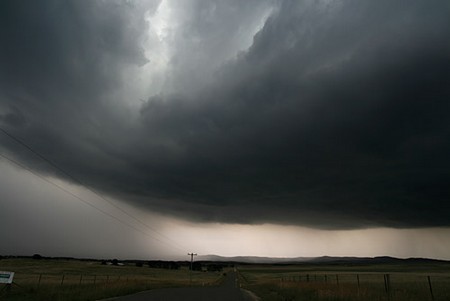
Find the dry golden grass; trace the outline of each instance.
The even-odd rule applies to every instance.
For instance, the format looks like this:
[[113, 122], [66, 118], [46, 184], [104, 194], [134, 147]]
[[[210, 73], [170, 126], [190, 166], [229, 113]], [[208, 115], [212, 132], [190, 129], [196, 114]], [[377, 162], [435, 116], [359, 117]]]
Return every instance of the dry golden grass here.
[[166, 287], [179, 287], [192, 285], [196, 286], [217, 284], [222, 278], [222, 273], [193, 272], [191, 283], [189, 270], [185, 267], [178, 270], [155, 269], [146, 267], [137, 267], [133, 264], [122, 266], [113, 266], [103, 265], [95, 261], [61, 260], [6, 259], [2, 259], [0, 263], [0, 270], [15, 272], [14, 283], [10, 292], [6, 293], [5, 285], [0, 285], [0, 300], [7, 300], [66, 301], [89, 300], [96, 300], [116, 296], [129, 294], [140, 291]]
[[[351, 266], [324, 266], [302, 265], [300, 266], [278, 266], [242, 267], [240, 271], [241, 281], [245, 287], [260, 296], [263, 301], [288, 300], [317, 301], [342, 300], [349, 301], [358, 300], [417, 301], [436, 300], [450, 300], [450, 272], [448, 265], [431, 267], [418, 266], [414, 267], [397, 265], [393, 266], [386, 265], [382, 267], [378, 266], [359, 267]], [[430, 275], [433, 295], [431, 293], [428, 281], [427, 275]], [[385, 274], [389, 275], [388, 287], [385, 280]]]

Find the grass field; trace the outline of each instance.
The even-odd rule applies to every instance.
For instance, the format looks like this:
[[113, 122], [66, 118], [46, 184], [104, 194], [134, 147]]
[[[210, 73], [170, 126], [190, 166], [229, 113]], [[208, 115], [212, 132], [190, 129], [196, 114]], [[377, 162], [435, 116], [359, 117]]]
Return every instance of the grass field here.
[[200, 272], [192, 271], [192, 283], [189, 270], [184, 266], [179, 270], [156, 269], [145, 267], [137, 267], [131, 263], [123, 266], [103, 265], [99, 262], [95, 261], [63, 260], [55, 260], [47, 259], [43, 260], [23, 259], [0, 259], [0, 271], [10, 271], [15, 272], [14, 283], [8, 293], [4, 284], [0, 284], [0, 300], [11, 300], [62, 301], [95, 300], [129, 294], [144, 290], [167, 287], [177, 287], [193, 285], [197, 286], [218, 284], [222, 277], [222, 273]]
[[285, 301], [290, 300], [313, 301], [349, 301], [358, 300], [415, 301], [433, 301], [450, 300], [450, 264], [416, 264], [412, 265], [404, 264], [356, 265], [300, 265], [278, 266], [243, 266], [239, 268], [241, 282], [245, 288], [254, 292], [264, 301]]

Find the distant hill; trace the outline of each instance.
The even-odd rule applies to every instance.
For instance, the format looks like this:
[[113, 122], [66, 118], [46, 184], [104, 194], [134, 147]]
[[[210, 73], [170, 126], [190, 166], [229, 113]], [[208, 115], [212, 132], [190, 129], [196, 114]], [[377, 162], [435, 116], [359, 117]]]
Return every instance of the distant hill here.
[[388, 256], [372, 257], [333, 257], [329, 256], [315, 257], [295, 257], [291, 258], [277, 257], [242, 256], [227, 257], [215, 255], [200, 255], [195, 259], [198, 261], [227, 262], [245, 263], [254, 264], [291, 264], [302, 263], [325, 264], [375, 264], [409, 263], [432, 263], [445, 262], [450, 263], [450, 261], [441, 260], [424, 258], [412, 258], [402, 259]]
[[244, 256], [226, 257], [215, 255], [201, 255], [197, 256], [196, 260], [203, 261], [227, 262], [251, 263], [262, 263], [266, 264], [285, 263], [301, 262], [305, 262], [311, 259], [307, 257], [289, 258], [276, 258], [268, 257], [248, 256]]
[[[450, 264], [450, 261], [446, 260], [423, 258], [408, 258], [404, 259], [386, 256], [372, 257], [335, 257], [331, 256], [311, 257], [271, 257], [249, 256], [240, 256], [228, 257], [216, 255], [198, 255], [193, 260], [206, 263], [255, 264], [272, 264], [277, 265], [299, 264], [348, 265], [360, 265], [383, 264], [430, 264], [441, 263]], [[109, 262], [114, 259], [72, 258], [74, 257], [52, 257], [42, 256], [37, 253], [32, 256], [1, 255], [0, 259], [17, 258], [27, 258], [39, 260], [72, 260]], [[125, 259], [118, 261], [129, 264], [136, 264], [137, 262], [146, 263], [150, 260], [138, 259]], [[183, 265], [189, 265], [189, 260], [165, 260], [153, 259], [149, 261], [166, 262], [176, 262]]]

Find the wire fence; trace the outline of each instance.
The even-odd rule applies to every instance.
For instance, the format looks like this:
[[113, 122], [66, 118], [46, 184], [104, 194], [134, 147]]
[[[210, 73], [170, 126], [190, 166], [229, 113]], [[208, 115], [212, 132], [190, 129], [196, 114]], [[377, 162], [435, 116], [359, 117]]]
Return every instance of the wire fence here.
[[[172, 278], [159, 278], [154, 275], [111, 274], [79, 274], [75, 273], [53, 274], [30, 274], [16, 273], [12, 284], [0, 284], [0, 300], [26, 300], [67, 301], [94, 300], [129, 294], [140, 291], [150, 289], [174, 286], [188, 286], [187, 277]], [[200, 279], [195, 279], [197, 286]]]
[[103, 275], [81, 274], [16, 274], [13, 285], [11, 286], [24, 287], [37, 289], [44, 287], [52, 286], [53, 287], [58, 286], [62, 287], [71, 286], [97, 285], [114, 284], [119, 282], [123, 283], [135, 281], [152, 281], [153, 277], [142, 275], [137, 276], [123, 275]]
[[429, 300], [433, 301], [442, 300], [450, 300], [450, 274], [433, 274], [429, 275], [421, 274], [409, 274], [401, 273], [381, 274], [359, 273], [355, 274], [351, 273], [341, 273], [339, 274], [292, 274], [280, 276], [279, 281], [279, 287], [286, 289], [300, 288], [313, 290], [319, 295], [323, 297], [330, 296], [339, 296], [343, 298], [351, 298], [369, 300]]

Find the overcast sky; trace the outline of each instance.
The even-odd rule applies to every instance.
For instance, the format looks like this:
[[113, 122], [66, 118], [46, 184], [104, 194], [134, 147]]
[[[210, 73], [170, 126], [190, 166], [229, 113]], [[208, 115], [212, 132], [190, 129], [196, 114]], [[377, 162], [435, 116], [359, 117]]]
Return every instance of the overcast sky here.
[[0, 245], [0, 254], [27, 254], [40, 252], [52, 255], [137, 257], [185, 254], [184, 250], [229, 255], [310, 256], [321, 255], [368, 255], [421, 256], [450, 259], [450, 184], [450, 1], [335, 0], [305, 1], [259, 0], [49, 1], [0, 1], [0, 235], [9, 243]]

